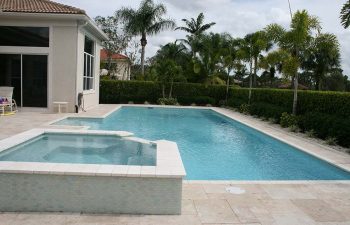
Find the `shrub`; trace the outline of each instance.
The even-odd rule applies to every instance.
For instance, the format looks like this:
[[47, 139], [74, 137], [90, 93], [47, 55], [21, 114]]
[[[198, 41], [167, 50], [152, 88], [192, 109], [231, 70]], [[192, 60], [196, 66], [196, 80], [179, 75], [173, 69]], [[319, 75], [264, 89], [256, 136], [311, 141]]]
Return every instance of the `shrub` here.
[[158, 104], [163, 105], [178, 105], [177, 99], [175, 98], [159, 98], [157, 102]]
[[325, 139], [329, 137], [333, 137], [337, 139], [337, 143], [345, 147], [350, 147], [350, 118], [348, 117], [346, 118], [335, 115], [331, 115], [315, 112], [310, 112], [300, 117], [299, 123], [299, 127], [304, 131], [308, 131], [313, 130], [319, 138]]
[[206, 96], [196, 96], [192, 97], [178, 97], [178, 100], [180, 104], [185, 105], [190, 105], [194, 103], [197, 105], [199, 105], [204, 106], [209, 104], [212, 105], [216, 105], [216, 100], [214, 98]]
[[293, 132], [297, 132], [295, 133], [300, 132], [300, 129], [297, 125], [293, 124], [295, 125], [291, 125], [289, 128], [290, 131]]
[[282, 107], [274, 105], [267, 103], [252, 103], [250, 106], [250, 112], [253, 116], [254, 115], [261, 117], [274, 118], [279, 122], [281, 115], [286, 109]]
[[337, 139], [334, 137], [327, 137], [325, 141], [327, 143], [325, 144], [332, 145], [336, 145], [337, 143]]
[[228, 98], [227, 105], [228, 106], [232, 107], [238, 109], [239, 109], [241, 105], [247, 103], [247, 101], [245, 101], [239, 98], [230, 98], [229, 100]]
[[240, 107], [239, 111], [244, 114], [249, 114], [250, 112], [250, 105], [248, 104], [242, 104]]
[[313, 138], [317, 136], [315, 131], [312, 129], [310, 130], [305, 132], [305, 133], [308, 137]]
[[297, 116], [296, 116], [292, 114], [286, 113], [288, 112], [283, 112], [280, 118], [280, 123], [282, 127], [286, 127], [297, 126], [298, 122], [298, 120]]

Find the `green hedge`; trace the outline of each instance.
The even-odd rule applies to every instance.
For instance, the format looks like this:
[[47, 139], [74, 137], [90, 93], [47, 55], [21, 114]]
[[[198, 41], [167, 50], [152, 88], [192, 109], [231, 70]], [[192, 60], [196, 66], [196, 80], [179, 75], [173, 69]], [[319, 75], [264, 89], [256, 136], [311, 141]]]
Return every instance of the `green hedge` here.
[[256, 102], [258, 103], [252, 103], [250, 106], [250, 114], [260, 116], [258, 117], [273, 118], [279, 123], [282, 113], [288, 111], [287, 109], [280, 106], [278, 106], [268, 103], [260, 102]]
[[[350, 92], [342, 92], [298, 91], [298, 107], [297, 114], [302, 115], [308, 112], [316, 112], [330, 114], [334, 115], [338, 115], [342, 117], [350, 117]], [[259, 102], [267, 103], [281, 107], [286, 109], [289, 114], [292, 110], [293, 100], [293, 90], [275, 89], [253, 89], [252, 94], [251, 103], [261, 103]], [[249, 90], [244, 88], [241, 89], [233, 89], [231, 94], [230, 105], [233, 106], [237, 105], [234, 101], [248, 103]]]
[[338, 144], [346, 147], [350, 147], [350, 117], [346, 118], [333, 115], [326, 114], [315, 112], [307, 113], [300, 118], [299, 124], [300, 128], [304, 131], [313, 130], [315, 131], [317, 137], [324, 139], [332, 137], [337, 139]]
[[[162, 98], [162, 85], [157, 82], [135, 81], [125, 81], [105, 80], [101, 80], [100, 85], [100, 103], [109, 104], [127, 103], [132, 100], [135, 103], [142, 103], [146, 101], [152, 103], [156, 103], [159, 98]], [[210, 104], [215, 105], [221, 100], [225, 99], [226, 93], [226, 86], [222, 85], [212, 85], [208, 86], [200, 84], [184, 83], [174, 83], [172, 97], [177, 98], [180, 103], [187, 105], [194, 103], [200, 105]], [[165, 94], [167, 95], [169, 91], [169, 85], [166, 85]]]
[[[299, 126], [305, 131], [313, 129], [320, 138], [336, 137], [338, 141], [338, 143], [346, 147], [350, 147], [350, 93], [334, 92], [302, 91], [298, 91], [298, 110]], [[100, 103], [110, 104], [125, 103], [132, 101], [135, 103], [143, 103], [147, 101], [151, 103], [157, 103], [157, 100], [162, 97], [162, 84], [155, 82], [102, 80], [100, 83]], [[273, 118], [278, 122], [283, 112], [291, 113], [293, 100], [293, 90], [269, 89], [252, 89], [252, 95], [251, 104], [249, 108], [250, 113], [262, 117]], [[204, 105], [208, 104], [215, 105], [219, 105], [226, 97], [226, 85], [209, 85], [186, 83], [175, 83], [173, 87], [173, 98], [177, 98], [178, 102], [183, 105], [189, 105], [193, 103], [200, 105]], [[239, 108], [243, 104], [247, 104], [248, 100], [249, 90], [245, 88], [235, 88], [229, 90], [229, 99], [227, 104], [232, 107]], [[166, 87], [166, 95], [169, 91], [169, 84]]]

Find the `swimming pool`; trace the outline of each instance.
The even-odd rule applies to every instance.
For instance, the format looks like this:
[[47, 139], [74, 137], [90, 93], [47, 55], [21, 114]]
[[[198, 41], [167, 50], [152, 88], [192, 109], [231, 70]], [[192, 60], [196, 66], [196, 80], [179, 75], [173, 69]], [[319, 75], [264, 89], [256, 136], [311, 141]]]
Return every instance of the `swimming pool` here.
[[94, 130], [119, 130], [132, 132], [139, 137], [151, 140], [168, 140], [177, 142], [187, 174], [186, 179], [193, 180], [350, 180], [350, 174], [324, 161], [318, 159], [302, 151], [296, 149], [286, 144], [209, 109], [196, 109], [148, 107], [123, 107], [103, 119], [79, 118], [68, 118], [56, 123], [62, 125], [78, 125], [88, 126]]
[[14, 147], [0, 153], [0, 161], [29, 162], [62, 163], [91, 164], [129, 165], [155, 166], [156, 162], [156, 147], [148, 144], [127, 140], [120, 137], [108, 135], [99, 135], [65, 134], [45, 133]]

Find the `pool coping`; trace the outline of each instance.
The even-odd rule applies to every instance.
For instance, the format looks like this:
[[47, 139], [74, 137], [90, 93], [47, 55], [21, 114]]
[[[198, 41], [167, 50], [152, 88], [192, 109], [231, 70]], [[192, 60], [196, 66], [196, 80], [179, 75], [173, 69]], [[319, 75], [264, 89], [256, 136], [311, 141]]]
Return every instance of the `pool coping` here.
[[[347, 172], [350, 172], [350, 156], [345, 153], [340, 152], [336, 152], [336, 151], [323, 145], [319, 145], [315, 143], [312, 143], [301, 137], [296, 137], [292, 135], [285, 134], [281, 131], [276, 129], [269, 126], [259, 124], [258, 121], [255, 121], [250, 118], [244, 118], [244, 115], [237, 115], [234, 111], [224, 108], [214, 107], [192, 106], [177, 106], [155, 105], [133, 104], [119, 104], [107, 113], [101, 116], [82, 115], [72, 116], [66, 116], [56, 120], [48, 122], [47, 125], [54, 126], [62, 126], [60, 125], [54, 125], [52, 124], [69, 117], [72, 118], [90, 118], [101, 119], [105, 118], [111, 114], [115, 112], [124, 106], [127, 107], [144, 107], [173, 108], [196, 109], [208, 109], [220, 114], [249, 127], [255, 130], [271, 137], [295, 148], [306, 153], [326, 162]], [[213, 182], [210, 180], [202, 180], [208, 182]], [[198, 179], [193, 181], [198, 182]], [[219, 179], [217, 182], [221, 182]]]
[[117, 136], [127, 140], [132, 141], [156, 145], [157, 162], [155, 166], [137, 166], [121, 165], [87, 164], [61, 163], [27, 162], [4, 161], [0, 161], [0, 174], [8, 173], [23, 174], [77, 175], [82, 176], [101, 176], [124, 177], [158, 178], [178, 178], [182, 179], [186, 174], [178, 148], [176, 143], [164, 140], [152, 141], [134, 137], [132, 133], [123, 131], [84, 130], [49, 129], [33, 129], [2, 140], [0, 140], [0, 152], [4, 151], [10, 148], [25, 142], [40, 135], [47, 133], [62, 134], [75, 134], [98, 135], [106, 135]]

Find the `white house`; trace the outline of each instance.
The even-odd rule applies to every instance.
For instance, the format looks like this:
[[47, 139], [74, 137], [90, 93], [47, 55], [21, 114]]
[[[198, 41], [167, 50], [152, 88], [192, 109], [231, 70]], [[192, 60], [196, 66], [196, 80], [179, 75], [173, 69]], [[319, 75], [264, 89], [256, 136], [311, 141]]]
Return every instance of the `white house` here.
[[[111, 63], [112, 64], [112, 68], [114, 68], [114, 71], [108, 71], [111, 75], [116, 77], [116, 79], [121, 80], [130, 80], [131, 70], [131, 63], [130, 59], [126, 56], [122, 54], [112, 54], [109, 58], [107, 52], [104, 48], [103, 50], [102, 48], [100, 56], [101, 64], [102, 69], [106, 69], [108, 68], [108, 64]], [[100, 74], [103, 75], [105, 74]]]
[[78, 94], [83, 92], [85, 109], [99, 104], [99, 79], [101, 42], [107, 40], [107, 36], [96, 26], [92, 19], [88, 17], [84, 10], [46, 0], [0, 0], [0, 86], [14, 86], [14, 98], [22, 109], [50, 111], [54, 110], [53, 102], [58, 101], [68, 102], [68, 110], [73, 113], [78, 100]]

